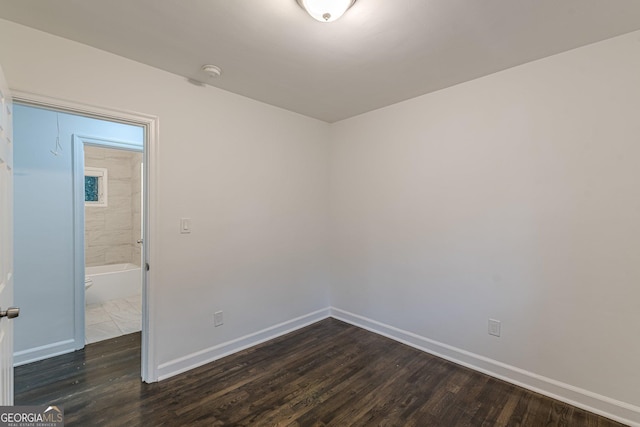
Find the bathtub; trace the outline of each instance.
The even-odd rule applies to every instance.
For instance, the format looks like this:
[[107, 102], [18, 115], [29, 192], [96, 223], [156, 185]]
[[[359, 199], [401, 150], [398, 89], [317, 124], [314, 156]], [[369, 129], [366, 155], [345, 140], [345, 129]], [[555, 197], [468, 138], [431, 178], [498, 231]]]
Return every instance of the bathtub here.
[[141, 294], [142, 284], [141, 267], [128, 263], [126, 264], [115, 264], [102, 266], [88, 267], [85, 268], [85, 281], [87, 284], [85, 292], [85, 300], [86, 304], [93, 304], [102, 303], [109, 300], [132, 297]]

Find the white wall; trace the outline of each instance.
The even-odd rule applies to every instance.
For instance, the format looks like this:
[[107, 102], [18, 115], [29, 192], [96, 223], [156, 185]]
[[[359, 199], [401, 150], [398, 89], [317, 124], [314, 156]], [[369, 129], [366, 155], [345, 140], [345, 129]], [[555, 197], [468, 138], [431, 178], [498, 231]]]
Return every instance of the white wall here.
[[[151, 267], [156, 270], [158, 280], [153, 285], [158, 364], [165, 366], [164, 375], [186, 366], [172, 361], [254, 333], [329, 306], [326, 266], [328, 124], [210, 87], [197, 87], [177, 76], [83, 45], [0, 20], [0, 39], [13, 42], [0, 44], [0, 60], [10, 85], [13, 89], [104, 107], [157, 115], [160, 123], [158, 205], [159, 257]], [[189, 235], [179, 234], [180, 217], [192, 218], [193, 232]], [[215, 310], [224, 310], [225, 325], [214, 329], [212, 319]], [[199, 356], [185, 363], [197, 362]]]
[[[595, 393], [636, 406], [625, 415], [640, 423], [640, 198], [638, 194], [640, 175], [640, 31], [535, 62], [346, 120], [332, 126], [331, 163], [332, 303], [344, 317], [381, 330], [486, 369], [554, 390], [554, 386], [527, 374], [541, 375], [565, 384], [582, 389], [577, 395]], [[498, 339], [487, 334], [488, 317], [502, 320], [502, 336]], [[492, 359], [486, 365], [481, 357]]]

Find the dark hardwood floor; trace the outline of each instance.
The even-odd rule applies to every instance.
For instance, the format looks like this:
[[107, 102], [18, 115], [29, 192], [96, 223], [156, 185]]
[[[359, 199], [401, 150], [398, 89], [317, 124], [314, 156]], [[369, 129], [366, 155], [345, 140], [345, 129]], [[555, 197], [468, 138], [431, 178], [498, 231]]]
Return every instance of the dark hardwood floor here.
[[140, 333], [88, 345], [84, 350], [15, 368], [16, 405], [57, 404], [64, 407], [67, 426], [274, 426], [582, 426], [605, 427], [622, 425], [585, 411], [492, 378], [336, 320], [328, 319], [287, 335], [158, 383], [146, 385], [140, 381]]

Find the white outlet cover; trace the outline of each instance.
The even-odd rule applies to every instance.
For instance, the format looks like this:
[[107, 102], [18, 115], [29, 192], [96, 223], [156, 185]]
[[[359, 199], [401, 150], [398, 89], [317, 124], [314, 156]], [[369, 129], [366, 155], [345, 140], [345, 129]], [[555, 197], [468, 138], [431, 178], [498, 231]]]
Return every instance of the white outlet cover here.
[[214, 326], [217, 327], [223, 325], [224, 321], [223, 320], [223, 312], [221, 311], [219, 311], [214, 313]]
[[488, 333], [493, 336], [500, 337], [501, 333], [501, 322], [498, 320], [493, 319], [489, 319], [488, 326]]

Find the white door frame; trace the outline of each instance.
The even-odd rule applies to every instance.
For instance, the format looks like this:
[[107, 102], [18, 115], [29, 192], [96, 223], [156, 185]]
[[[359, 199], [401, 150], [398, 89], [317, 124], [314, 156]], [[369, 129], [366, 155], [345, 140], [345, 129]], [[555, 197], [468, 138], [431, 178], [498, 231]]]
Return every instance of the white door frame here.
[[[85, 243], [85, 205], [84, 182], [85, 173], [84, 150], [85, 145], [140, 153], [144, 154], [144, 148], [134, 142], [124, 141], [79, 135], [74, 133], [72, 137], [73, 181], [73, 191], [74, 265], [74, 279], [75, 285], [74, 289], [75, 301], [74, 326], [75, 346], [76, 350], [84, 348], [86, 335], [85, 326], [85, 285], [84, 281], [86, 274], [85, 256], [86, 250]], [[141, 280], [144, 280], [146, 269], [142, 268]], [[145, 255], [143, 239], [141, 253]], [[140, 214], [144, 215], [143, 209]], [[142, 223], [144, 226], [144, 217]]]
[[[144, 233], [143, 250], [146, 265], [153, 266], [158, 257], [157, 207], [158, 203], [157, 187], [158, 179], [159, 139], [159, 118], [155, 116], [134, 112], [100, 107], [24, 92], [17, 90], [12, 90], [14, 102], [98, 119], [111, 121], [143, 127], [145, 135], [144, 148], [144, 202], [143, 215]], [[155, 270], [151, 268], [147, 271], [143, 264], [142, 309], [141, 376], [143, 381], [149, 383], [158, 381], [157, 371], [155, 326], [154, 297], [154, 289], [153, 284], [157, 283]], [[77, 341], [79, 333], [84, 330], [84, 316], [76, 316], [75, 334]], [[75, 304], [80, 303], [84, 306], [84, 292], [75, 292], [76, 296]], [[84, 291], [84, 276], [76, 278], [76, 289], [80, 285]], [[85, 337], [80, 337], [82, 343]]]
[[[2, 68], [0, 66], [0, 204], [0, 259], [0, 309], [5, 310], [14, 303], [13, 282], [13, 163], [13, 145], [12, 140], [13, 118], [12, 97], [6, 82]], [[13, 342], [14, 328], [13, 321], [8, 318], [0, 320], [0, 405], [8, 406], [14, 404], [14, 392], [13, 355], [14, 349]]]

